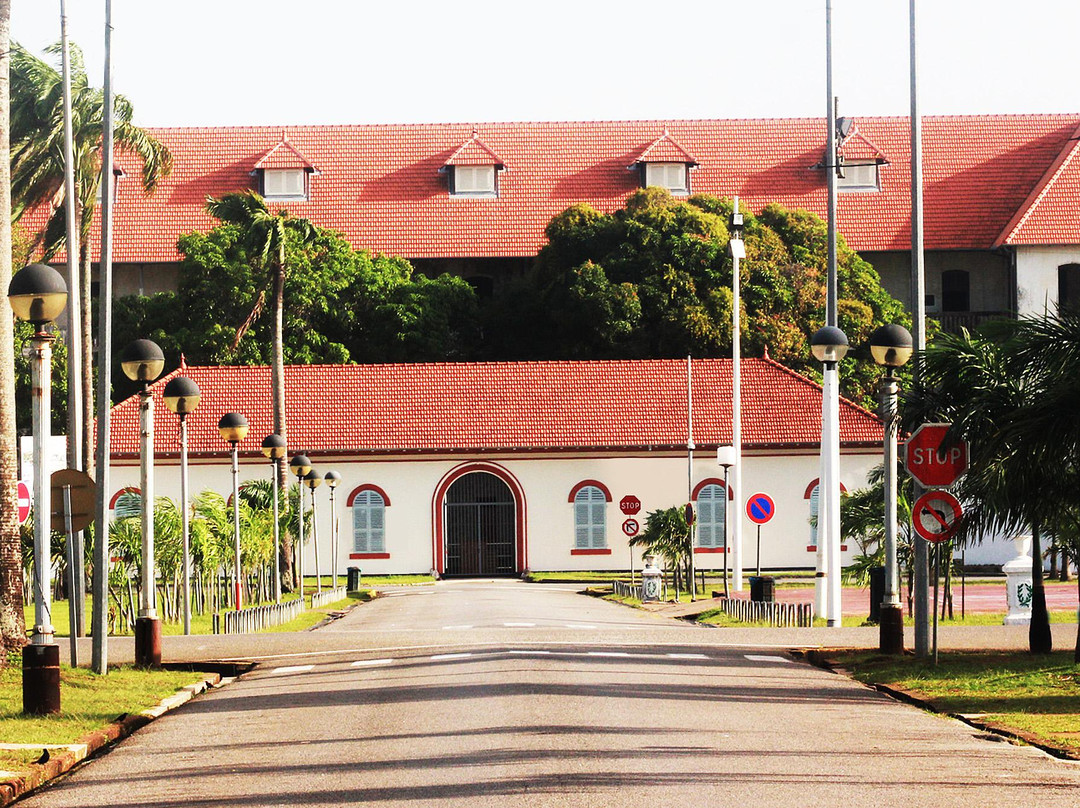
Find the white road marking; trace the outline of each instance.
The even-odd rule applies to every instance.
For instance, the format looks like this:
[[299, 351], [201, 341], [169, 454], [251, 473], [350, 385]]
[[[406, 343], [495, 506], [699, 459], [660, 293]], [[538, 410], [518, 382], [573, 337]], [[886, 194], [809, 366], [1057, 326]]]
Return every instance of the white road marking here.
[[434, 655], [429, 658], [433, 661], [450, 660], [471, 657], [472, 653], [450, 653], [446, 654]]
[[579, 629], [595, 629], [596, 627], [595, 625], [581, 624], [566, 624], [566, 628]]
[[504, 627], [535, 627], [536, 623], [526, 622], [503, 622]]
[[552, 652], [548, 650], [522, 650], [512, 649], [508, 651], [509, 654], [528, 655], [534, 655], [539, 654], [543, 655], [547, 654], [551, 654]]
[[286, 674], [306, 672], [313, 669], [314, 665], [308, 665], [286, 666], [273, 669], [270, 673], [275, 675], [280, 674]]
[[616, 652], [594, 651], [589, 651], [587, 655], [595, 657], [628, 657], [631, 655], [626, 652]]
[[352, 662], [352, 667], [362, 667], [383, 665], [392, 663], [395, 660], [388, 658], [381, 658], [383, 659], [360, 660]]
[[784, 657], [779, 656], [761, 655], [747, 654], [743, 656], [749, 661], [762, 662], [771, 662], [790, 663], [793, 661]]
[[706, 655], [693, 653], [668, 653], [666, 656], [673, 659], [691, 659], [702, 660], [707, 659]]
[[450, 626], [444, 626], [442, 630], [464, 630], [471, 629], [474, 627], [471, 625], [452, 625]]

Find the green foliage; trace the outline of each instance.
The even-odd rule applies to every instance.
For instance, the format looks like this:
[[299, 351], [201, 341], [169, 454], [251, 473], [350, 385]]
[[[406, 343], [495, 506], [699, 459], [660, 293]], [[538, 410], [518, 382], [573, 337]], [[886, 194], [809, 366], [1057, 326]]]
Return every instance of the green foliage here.
[[689, 559], [691, 551], [691, 529], [686, 520], [683, 508], [677, 506], [650, 512], [647, 516], [643, 531], [629, 540], [629, 545], [633, 547], [643, 547], [646, 552], [662, 557], [670, 568], [678, 567]]
[[[30, 355], [30, 343], [35, 328], [27, 322], [15, 320], [14, 329], [16, 404], [16, 420], [17, 430], [20, 435], [32, 435], [32, 406], [33, 402]], [[67, 434], [67, 411], [68, 395], [67, 346], [60, 331], [55, 331], [56, 340], [52, 343], [51, 376], [51, 429], [54, 436]]]
[[[487, 348], [494, 358], [635, 358], [731, 355], [732, 276], [727, 225], [733, 202], [700, 195], [679, 202], [663, 189], [649, 188], [631, 195], [624, 208], [607, 215], [579, 203], [553, 218], [546, 229], [549, 242], [541, 251], [534, 274], [502, 290], [488, 317], [488, 331], [495, 333]], [[746, 260], [741, 263], [742, 339], [744, 355], [769, 354], [780, 362], [816, 377], [819, 366], [811, 357], [807, 340], [824, 322], [827, 251], [825, 222], [813, 214], [769, 205], [759, 217], [745, 213]], [[839, 322], [853, 345], [862, 345], [874, 328], [887, 322], [907, 323], [903, 306], [882, 290], [878, 274], [841, 241], [838, 248]], [[846, 395], [868, 403], [879, 372], [870, 361], [845, 361], [840, 375]]]

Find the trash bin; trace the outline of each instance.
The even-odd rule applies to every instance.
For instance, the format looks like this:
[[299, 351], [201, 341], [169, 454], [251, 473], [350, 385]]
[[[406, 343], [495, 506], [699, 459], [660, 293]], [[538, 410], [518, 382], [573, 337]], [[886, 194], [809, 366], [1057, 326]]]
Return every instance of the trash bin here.
[[775, 578], [768, 576], [749, 576], [750, 588], [750, 597], [751, 601], [760, 602], [774, 602], [775, 598]]
[[362, 569], [357, 567], [347, 567], [347, 591], [357, 591], [360, 587]]
[[872, 623], [880, 623], [881, 613], [881, 605], [884, 599], [885, 591], [886, 571], [884, 567], [872, 567], [869, 571], [870, 595], [869, 615], [868, 621]]

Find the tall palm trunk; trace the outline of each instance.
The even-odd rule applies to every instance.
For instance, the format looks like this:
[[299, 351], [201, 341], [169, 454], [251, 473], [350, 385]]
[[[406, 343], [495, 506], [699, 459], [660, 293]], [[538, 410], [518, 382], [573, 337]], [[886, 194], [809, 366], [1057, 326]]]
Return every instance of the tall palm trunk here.
[[87, 241], [87, 233], [83, 232], [81, 240], [80, 249], [80, 270], [79, 275], [81, 312], [79, 318], [81, 334], [72, 338], [81, 338], [83, 359], [81, 371], [82, 401], [81, 425], [82, 431], [83, 468], [91, 477], [95, 477], [95, 455], [94, 446], [96, 439], [94, 431], [94, 370], [96, 359], [94, 352], [91, 291], [92, 285], [92, 263]]
[[1029, 630], [1029, 651], [1034, 654], [1048, 654], [1052, 652], [1052, 637], [1046, 603], [1043, 570], [1041, 527], [1039, 519], [1033, 519], [1032, 524], [1032, 612]]
[[[9, 118], [10, 98], [9, 71], [10, 19], [11, 0], [0, 0], [0, 288], [3, 292], [3, 301], [0, 305], [0, 501], [10, 504], [16, 502], [18, 474], [16, 442], [13, 316], [6, 295], [12, 272]], [[23, 610], [23, 588], [20, 535], [16, 509], [4, 506], [0, 511], [0, 668], [6, 663], [6, 651], [20, 648], [26, 643]]]
[[[274, 431], [288, 443], [287, 427], [285, 416], [285, 395], [283, 341], [283, 317], [285, 272], [284, 267], [284, 249], [280, 248], [274, 268], [273, 287], [274, 329], [272, 365], [273, 409]], [[291, 537], [282, 536], [281, 545], [276, 552], [279, 557], [279, 568], [278, 573], [285, 591], [293, 591], [293, 560]], [[287, 491], [286, 484], [285, 462], [278, 464], [278, 482], [280, 490]]]

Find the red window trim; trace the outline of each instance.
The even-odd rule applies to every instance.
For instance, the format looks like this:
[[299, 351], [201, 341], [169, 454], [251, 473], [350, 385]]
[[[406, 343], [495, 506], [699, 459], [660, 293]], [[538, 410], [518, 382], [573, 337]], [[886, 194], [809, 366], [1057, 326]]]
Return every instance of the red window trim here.
[[726, 551], [724, 547], [695, 547], [694, 550], [695, 553], [725, 553]]
[[[808, 545], [806, 548], [807, 552], [817, 552], [817, 547], [813, 545]], [[842, 543], [840, 548], [842, 552], [846, 552], [848, 550], [848, 546]]]
[[[818, 486], [821, 478], [814, 478], [805, 489], [803, 499], [810, 500], [814, 488]], [[840, 481], [840, 489], [843, 494], [847, 494], [848, 490], [844, 484]]]
[[349, 553], [349, 559], [388, 559], [391, 557], [389, 553]]
[[723, 479], [715, 478], [706, 478], [699, 482], [694, 489], [692, 495], [692, 500], [696, 502], [702, 489], [708, 485], [716, 485], [723, 489], [727, 489], [727, 497], [729, 501], [733, 500], [733, 493], [730, 487], [725, 485]]
[[135, 486], [128, 486], [117, 491], [110, 500], [109, 505], [110, 510], [115, 509], [118, 499], [123, 495], [128, 493], [141, 495], [141, 489]]
[[373, 491], [377, 493], [382, 497], [384, 506], [388, 508], [391, 504], [390, 499], [382, 488], [374, 484], [367, 483], [356, 487], [349, 495], [347, 499], [347, 507], [352, 507], [356, 496], [365, 491]]
[[571, 555], [610, 555], [612, 551], [610, 548], [575, 548], [571, 550]]
[[568, 503], [574, 503], [576, 494], [585, 487], [592, 486], [597, 487], [604, 494], [606, 502], [612, 502], [612, 496], [609, 490], [603, 483], [596, 480], [588, 479], [577, 483], [571, 490], [568, 499]]

